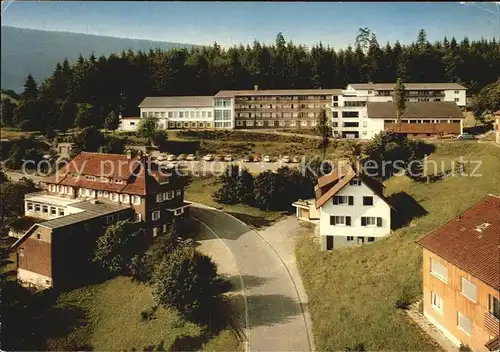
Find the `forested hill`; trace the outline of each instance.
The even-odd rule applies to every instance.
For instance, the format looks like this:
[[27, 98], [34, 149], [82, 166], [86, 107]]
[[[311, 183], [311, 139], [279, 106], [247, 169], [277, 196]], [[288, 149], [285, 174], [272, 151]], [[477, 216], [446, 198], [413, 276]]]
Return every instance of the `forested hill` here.
[[[457, 41], [453, 38], [447, 38], [435, 43], [428, 42], [425, 31], [421, 30], [413, 43], [408, 45], [394, 44], [379, 44], [375, 36], [365, 30], [358, 35], [355, 47], [339, 50], [320, 45], [309, 48], [286, 41], [282, 34], [278, 34], [275, 44], [268, 46], [255, 41], [252, 45], [233, 47], [226, 50], [217, 45], [187, 50], [181, 49], [120, 52], [106, 57], [80, 57], [74, 65], [66, 61], [58, 63], [51, 77], [37, 87], [31, 78], [25, 85], [25, 92], [12, 122], [19, 125], [22, 121], [24, 128], [42, 129], [50, 125], [63, 129], [76, 124], [81, 127], [88, 125], [102, 126], [104, 119], [110, 111], [121, 112], [126, 116], [138, 116], [137, 106], [144, 97], [150, 95], [211, 95], [222, 89], [252, 89], [255, 84], [264, 89], [311, 88], [344, 88], [348, 83], [363, 82], [395, 82], [399, 76], [405, 82], [458, 82], [468, 87], [470, 94], [497, 80], [500, 72], [500, 44], [493, 40], [470, 41], [466, 38]], [[80, 110], [75, 123], [76, 103]]]
[[1, 37], [2, 41], [1, 56], [2, 69], [1, 82], [2, 88], [12, 89], [16, 91], [22, 91], [22, 87], [27, 74], [31, 72], [35, 79], [40, 80], [44, 79], [51, 74], [57, 62], [61, 61], [66, 57], [71, 61], [76, 61], [80, 52], [87, 57], [93, 52], [97, 55], [107, 55], [129, 49], [138, 50], [148, 50], [152, 48], [170, 49], [176, 47], [192, 47], [188, 44], [119, 38], [63, 32], [44, 31], [2, 26], [2, 32]]

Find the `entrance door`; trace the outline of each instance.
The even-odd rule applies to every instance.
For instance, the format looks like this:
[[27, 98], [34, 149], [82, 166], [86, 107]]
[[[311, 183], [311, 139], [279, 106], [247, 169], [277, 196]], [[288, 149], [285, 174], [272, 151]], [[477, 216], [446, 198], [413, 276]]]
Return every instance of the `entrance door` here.
[[326, 248], [328, 250], [332, 250], [334, 246], [334, 237], [332, 236], [327, 236], [327, 237], [326, 241], [327, 239]]

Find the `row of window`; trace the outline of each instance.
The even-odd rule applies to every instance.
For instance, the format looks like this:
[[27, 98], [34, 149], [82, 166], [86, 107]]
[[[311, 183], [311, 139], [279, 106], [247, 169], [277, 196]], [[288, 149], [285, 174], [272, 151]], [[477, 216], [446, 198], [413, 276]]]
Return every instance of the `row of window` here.
[[[364, 243], [365, 241], [365, 237], [361, 236], [358, 236], [357, 239], [357, 243]], [[354, 242], [355, 237], [353, 236], [347, 236], [347, 242]], [[367, 242], [373, 242], [375, 241], [375, 237], [367, 237]]]
[[167, 112], [163, 111], [159, 111], [154, 112], [150, 111], [146, 112], [144, 110], [141, 114], [142, 117], [152, 117], [161, 118], [159, 117], [166, 118], [164, 117], [173, 118], [212, 118], [212, 111], [203, 111], [197, 110], [195, 111], [169, 111]]
[[273, 104], [238, 104], [234, 106], [237, 109], [299, 109], [297, 108], [304, 109], [328, 109], [330, 105], [326, 104], [279, 104], [281, 105]]
[[231, 111], [229, 110], [215, 110], [214, 116], [214, 120], [217, 121], [226, 121], [231, 119]]
[[[412, 120], [401, 120], [401, 123], [409, 123], [413, 124], [422, 123], [426, 124], [427, 123], [447, 123], [460, 124], [462, 120], [456, 119], [457, 120], [439, 119], [428, 119], [416, 120], [410, 119]], [[396, 123], [396, 120], [384, 120], [384, 123]]]
[[272, 127], [278, 126], [285, 127], [287, 126], [294, 127], [300, 124], [300, 126], [305, 127], [310, 126], [314, 127], [318, 123], [315, 121], [287, 121], [281, 120], [283, 121], [267, 120], [257, 120], [259, 121], [249, 120], [243, 121], [239, 120], [241, 121], [236, 121], [236, 126], [244, 126], [251, 127], [256, 126], [261, 127], [265, 126]]
[[37, 212], [42, 214], [49, 215], [49, 211], [50, 211], [50, 215], [55, 216], [64, 216], [65, 214], [64, 209], [46, 205], [43, 205], [36, 203], [27, 202], [27, 210], [30, 212]]
[[[351, 216], [341, 216], [334, 215], [330, 216], [330, 225], [335, 226], [351, 226], [352, 223]], [[370, 227], [382, 227], [383, 221], [384, 220], [380, 217], [361, 217], [361, 226]]]
[[168, 127], [168, 128], [172, 129], [177, 128], [211, 128], [213, 123], [209, 122], [202, 122], [198, 121], [186, 122], [178, 122], [171, 121], [167, 123], [169, 124], [164, 125], [161, 123], [158, 125], [160, 130]]
[[[336, 205], [354, 205], [354, 197], [352, 196], [334, 196], [333, 199], [333, 204]], [[366, 206], [370, 206], [374, 204], [373, 196], [363, 196], [363, 205]]]
[[95, 198], [96, 196], [101, 197], [107, 198], [114, 202], [119, 202], [129, 204], [129, 203], [137, 205], [141, 204], [141, 200], [140, 196], [124, 194], [120, 194], [118, 193], [99, 190], [97, 192], [92, 189], [83, 188], [79, 188], [79, 197], [86, 197]]
[[230, 107], [231, 105], [231, 99], [225, 99], [218, 98], [214, 99], [214, 106], [217, 107]]
[[307, 96], [255, 96], [241, 97], [241, 96], [236, 99], [239, 101], [249, 101], [270, 100], [327, 100], [328, 98], [327, 96], [321, 95], [311, 95]]
[[72, 187], [71, 186], [53, 185], [49, 185], [49, 191], [55, 193], [71, 195], [75, 194], [74, 193], [74, 191]]
[[216, 128], [231, 128], [232, 126], [232, 122], [216, 122], [214, 123]]
[[[259, 118], [307, 118], [314, 118], [318, 117], [319, 113], [320, 112], [314, 113], [316, 112], [300, 113], [296, 112], [292, 113], [290, 112], [287, 112], [283, 113], [236, 113], [236, 117], [243, 118], [249, 118], [247, 117], [254, 118], [252, 117]], [[327, 112], [326, 111], [326, 116], [329, 117], [331, 113]]]
[[170, 190], [166, 192], [158, 193], [156, 197], [157, 204], [158, 203], [160, 203], [164, 201], [173, 199], [174, 197], [174, 193], [178, 197], [182, 196], [182, 190], [179, 189], [174, 192], [174, 191], [175, 190]]

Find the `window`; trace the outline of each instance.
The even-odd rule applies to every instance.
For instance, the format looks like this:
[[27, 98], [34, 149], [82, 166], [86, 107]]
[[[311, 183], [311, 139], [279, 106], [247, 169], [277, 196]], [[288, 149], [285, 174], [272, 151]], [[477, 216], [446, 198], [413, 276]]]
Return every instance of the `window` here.
[[158, 229], [159, 228], [155, 227], [153, 229], [153, 237], [156, 237], [158, 234]]
[[142, 112], [142, 117], [147, 117], [147, 113], [146, 112]]
[[361, 186], [361, 180], [358, 179], [354, 179], [350, 181], [350, 185]]
[[142, 219], [142, 214], [140, 213], [135, 213], [135, 220], [136, 222], [140, 222]]
[[456, 102], [459, 102], [459, 98], [454, 98], [455, 103]]
[[447, 269], [445, 266], [431, 258], [431, 267], [430, 269], [432, 274], [444, 282], [447, 283]]
[[368, 237], [368, 242], [374, 242], [375, 241], [375, 237]]
[[168, 191], [165, 194], [166, 200], [169, 200], [174, 198], [174, 191], [172, 190]]
[[113, 215], [109, 215], [111, 216], [107, 216], [106, 219], [106, 224], [111, 224], [113, 221], [113, 217], [114, 219]]
[[28, 211], [33, 211], [33, 203], [27, 203], [27, 207]]
[[36, 212], [40, 212], [41, 210], [41, 206], [39, 204], [35, 204], [35, 210]]
[[195, 112], [193, 111], [190, 112], [190, 117], [193, 118], [195, 118]]
[[368, 90], [368, 94], [372, 94], [372, 90]]
[[168, 118], [172, 118], [173, 116], [173, 112], [169, 111], [168, 114]]
[[184, 117], [183, 114], [184, 114], [181, 110], [179, 113], [179, 118], [183, 118]]
[[490, 294], [489, 295], [489, 309], [490, 313], [496, 317], [498, 319], [500, 319], [500, 304], [499, 299]]
[[59, 208], [58, 210], [59, 216], [64, 216], [65, 215], [64, 210], [65, 209]]
[[351, 226], [351, 217], [349, 216], [330, 216], [330, 225], [337, 226], [335, 225], [340, 225]]
[[461, 277], [461, 293], [472, 301], [475, 302], [477, 301], [477, 292], [476, 285], [470, 281], [463, 277]]
[[56, 215], [57, 213], [56, 212], [56, 208], [55, 207], [51, 207], [51, 215]]
[[364, 237], [358, 237], [357, 240], [358, 244], [360, 244], [364, 243], [365, 239], [364, 241]]
[[459, 328], [460, 328], [469, 335], [471, 335], [472, 331], [472, 322], [468, 317], [464, 315], [460, 312], [457, 312], [457, 324]]
[[41, 236], [39, 232], [36, 236], [36, 237], [39, 241], [41, 238]]
[[363, 205], [368, 206], [374, 205], [373, 204], [373, 197], [371, 196], [363, 196]]
[[435, 293], [436, 292], [431, 292], [431, 306], [436, 309], [442, 312], [443, 310], [443, 302], [440, 296]]
[[166, 113], [163, 111], [161, 111], [160, 114], [161, 117], [165, 117]]
[[160, 211], [158, 210], [156, 210], [152, 212], [152, 219], [153, 221], [156, 220], [160, 219]]
[[375, 226], [376, 224], [376, 217], [361, 217], [361, 226]]
[[353, 201], [354, 197], [352, 196], [334, 196], [333, 199], [333, 204], [335, 205], [340, 204], [338, 205], [346, 204], [353, 205], [354, 203]]
[[342, 117], [353, 118], [358, 118], [359, 116], [359, 112], [357, 111], [343, 111], [342, 113]]
[[353, 242], [354, 241], [354, 237], [352, 236], [347, 236], [347, 242]]
[[160, 203], [164, 201], [164, 193], [159, 193], [158, 195], [157, 193], [156, 199], [157, 203]]
[[45, 206], [44, 204], [43, 208], [43, 212], [44, 214], [48, 214], [48, 206]]
[[123, 194], [121, 195], [122, 199], [122, 202], [125, 203], [129, 203], [130, 198], [129, 195], [125, 194]]
[[179, 208], [181, 209], [176, 209], [174, 210], [174, 214], [175, 216], [179, 216], [179, 215], [183, 214], [184, 210], [183, 208]]
[[50, 191], [52, 192], [56, 192], [56, 186], [54, 185], [50, 185]]
[[454, 91], [455, 94], [459, 94], [459, 91], [457, 90]]
[[367, 125], [367, 121], [363, 121], [363, 127], [365, 127], [366, 129]]
[[210, 118], [212, 117], [212, 112], [207, 112], [207, 117]]
[[181, 196], [182, 194], [182, 189], [181, 191], [180, 189], [176, 191], [176, 196]]

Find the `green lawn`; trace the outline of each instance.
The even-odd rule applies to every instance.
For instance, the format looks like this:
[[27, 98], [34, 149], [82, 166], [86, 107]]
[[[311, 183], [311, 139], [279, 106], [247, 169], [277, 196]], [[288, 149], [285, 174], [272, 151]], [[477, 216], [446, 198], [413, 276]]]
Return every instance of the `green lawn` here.
[[[77, 289], [61, 294], [55, 306], [64, 310], [64, 325], [68, 327], [70, 332], [48, 340], [48, 350], [65, 350], [72, 348], [115, 351], [152, 349], [156, 346], [163, 345], [164, 350], [170, 350], [175, 340], [184, 337], [199, 338], [201, 331], [200, 327], [181, 318], [175, 310], [159, 308], [152, 320], [141, 321], [141, 312], [152, 307], [154, 303], [150, 286], [132, 283], [129, 277], [118, 277], [106, 282]], [[218, 335], [209, 340], [203, 349], [225, 351], [241, 350], [240, 345], [232, 330], [224, 330]]]
[[[478, 171], [482, 177], [470, 177], [456, 176], [428, 184], [414, 182], [405, 177], [394, 177], [386, 182], [386, 197], [405, 191], [429, 213], [414, 219], [405, 227], [395, 231], [392, 235], [383, 240], [361, 247], [324, 252], [319, 252], [319, 245], [309, 238], [302, 238], [296, 249], [298, 264], [308, 295], [315, 339], [318, 350], [338, 350], [362, 342], [367, 350], [430, 350], [437, 349], [423, 332], [409, 322], [403, 311], [395, 308], [395, 302], [405, 289], [414, 300], [421, 299], [421, 272], [422, 250], [414, 241], [472, 205], [490, 193], [500, 194], [500, 148], [475, 142], [440, 144], [430, 160], [443, 161], [446, 169], [450, 169], [450, 161], [463, 155], [465, 160], [481, 160], [482, 164]], [[409, 209], [399, 209], [408, 215]], [[465, 170], [470, 173], [473, 167], [469, 166]]]
[[228, 205], [218, 203], [213, 199], [212, 194], [221, 186], [214, 177], [208, 177], [204, 178], [198, 177], [194, 177], [192, 182], [186, 189], [185, 197], [187, 201], [199, 203], [220, 209], [238, 218], [249, 225], [258, 228], [263, 226], [267, 226], [288, 214], [287, 212], [270, 211], [266, 211], [253, 207], [242, 204]]

